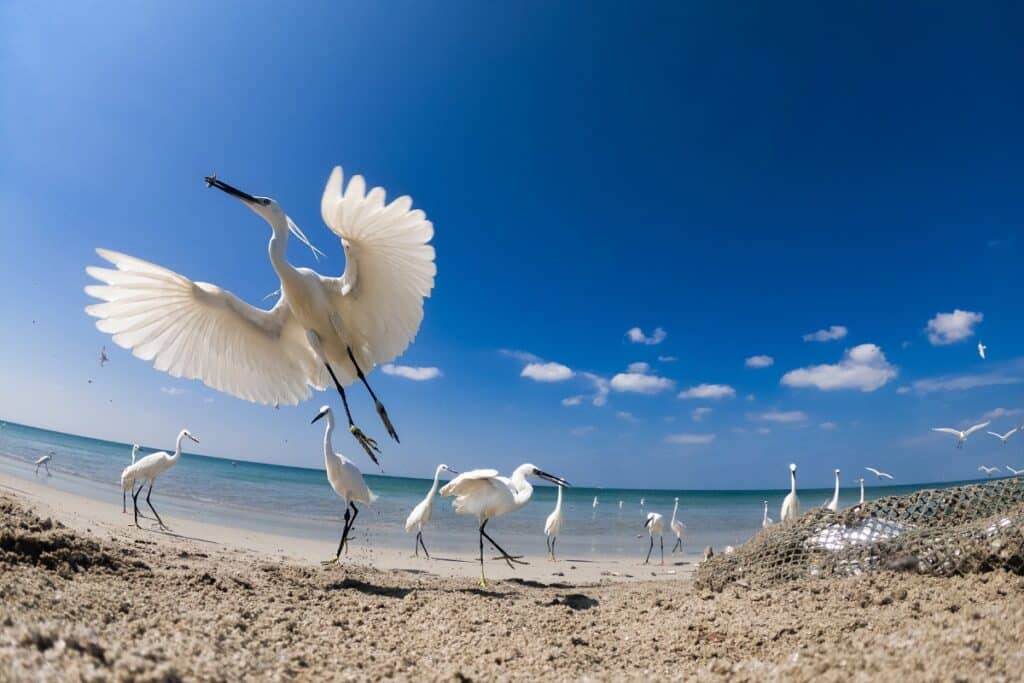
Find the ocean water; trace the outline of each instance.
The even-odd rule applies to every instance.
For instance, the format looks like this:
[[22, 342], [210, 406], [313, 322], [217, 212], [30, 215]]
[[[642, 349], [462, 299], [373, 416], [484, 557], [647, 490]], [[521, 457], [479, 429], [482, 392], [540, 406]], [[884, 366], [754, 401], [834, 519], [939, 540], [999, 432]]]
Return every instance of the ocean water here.
[[[322, 470], [245, 462], [183, 453], [180, 462], [159, 478], [153, 493], [156, 509], [162, 513], [242, 528], [321, 540], [333, 547], [340, 535], [344, 507], [329, 485]], [[716, 549], [745, 542], [761, 529], [762, 501], [769, 500], [769, 515], [775, 520], [786, 490], [659, 490], [572, 487], [564, 492], [564, 523], [557, 547], [561, 556], [577, 558], [644, 556], [649, 543], [643, 523], [650, 510], [664, 514], [666, 552], [676, 542], [668, 527], [675, 496], [680, 498], [679, 518], [687, 525], [683, 551], [689, 556], [698, 554], [709, 544]], [[6, 422], [0, 430], [0, 471], [16, 477], [33, 478], [61, 490], [121, 505], [120, 472], [130, 461], [131, 446]], [[380, 498], [371, 506], [363, 506], [354, 531], [355, 541], [412, 550], [414, 534], [406, 536], [403, 524], [410, 510], [424, 497], [432, 482], [428, 479], [367, 475], [367, 483]], [[509, 552], [538, 555], [545, 553], [544, 521], [554, 507], [556, 491], [552, 486], [535, 486], [533, 498], [521, 511], [491, 521], [487, 529]], [[476, 553], [476, 520], [453, 512], [450, 497], [436, 499], [433, 520], [423, 534], [430, 552]], [[867, 499], [959, 484], [959, 482], [902, 486], [867, 487]], [[801, 504], [805, 509], [831, 499], [832, 489], [800, 489]], [[51, 476], [33, 474], [33, 462], [41, 456], [52, 452]], [[856, 504], [859, 489], [841, 489], [841, 506]], [[142, 449], [140, 457], [153, 451]], [[591, 507], [595, 495], [599, 506]]]

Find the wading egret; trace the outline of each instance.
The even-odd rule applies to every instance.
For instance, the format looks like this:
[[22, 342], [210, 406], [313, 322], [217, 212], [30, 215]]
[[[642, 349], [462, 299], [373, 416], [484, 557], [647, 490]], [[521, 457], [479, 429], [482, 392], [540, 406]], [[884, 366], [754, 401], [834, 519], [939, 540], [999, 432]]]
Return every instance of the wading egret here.
[[1016, 427], [1001, 435], [997, 433], [989, 431], [988, 434], [993, 436], [997, 438], [1005, 445], [1012, 436], [1019, 431], [1019, 427]]
[[859, 500], [858, 509], [862, 507], [865, 501], [865, 495], [864, 478], [859, 478], [858, 480], [860, 488], [860, 496]]
[[995, 467], [985, 466], [984, 465], [977, 467], [978, 471], [982, 472], [989, 476], [999, 472], [999, 468]]
[[138, 528], [138, 517], [139, 511], [137, 503], [138, 496], [148, 480], [149, 486], [145, 500], [155, 516], [160, 528], [167, 529], [151, 502], [150, 498], [156, 478], [176, 464], [180, 458], [182, 442], [187, 438], [198, 444], [200, 440], [194, 436], [186, 429], [182, 429], [177, 438], [175, 450], [173, 456], [163, 451], [150, 454], [130, 465], [122, 472], [122, 482], [129, 478], [133, 483], [138, 482], [140, 486], [133, 493], [134, 522]]
[[640, 500], [640, 507], [643, 508], [645, 504], [645, 500], [646, 499], [642, 498]]
[[308, 239], [273, 199], [250, 195], [212, 176], [205, 181], [242, 202], [270, 224], [269, 258], [281, 284], [281, 296], [270, 311], [253, 307], [217, 285], [193, 281], [166, 268], [117, 252], [98, 248], [97, 253], [117, 269], [89, 267], [87, 273], [104, 284], [87, 286], [86, 293], [105, 302], [86, 307], [100, 330], [113, 335], [114, 342], [173, 376], [201, 380], [208, 386], [246, 400], [266, 404], [294, 405], [312, 395], [310, 387], [323, 390], [332, 380], [343, 401], [350, 431], [374, 462], [380, 447], [353, 422], [344, 387], [359, 379], [366, 388], [389, 435], [399, 440], [385, 409], [365, 379], [365, 373], [401, 354], [415, 337], [423, 317], [423, 298], [430, 295], [436, 270], [432, 245], [433, 228], [422, 210], [411, 210], [412, 200], [403, 196], [385, 205], [385, 191], [378, 187], [367, 192], [363, 177], [352, 176], [343, 194], [343, 172], [336, 166], [328, 181], [321, 202], [321, 214], [328, 227], [341, 239], [347, 266], [341, 277], [325, 277], [310, 269], [293, 267], [286, 259], [285, 247], [290, 233], [315, 251]]
[[52, 459], [53, 451], [39, 458], [34, 462], [35, 468], [35, 474], [38, 475], [39, 467], [44, 467], [48, 477], [51, 474], [48, 468], [48, 462]]
[[[131, 477], [130, 466], [122, 471], [121, 482], [123, 494], [123, 514], [126, 514], [126, 503], [127, 491], [134, 491], [134, 479]], [[140, 448], [139, 444], [133, 444], [131, 454], [131, 464], [134, 465], [136, 461], [137, 453]]]
[[431, 558], [422, 538], [422, 527], [431, 521], [434, 500], [439, 486], [439, 478], [442, 472], [459, 473], [449, 468], [446, 464], [440, 464], [436, 469], [432, 485], [424, 499], [413, 508], [406, 521], [405, 526], [406, 533], [410, 532], [415, 528], [417, 532], [414, 548], [417, 558], [419, 548], [422, 547], [427, 558]]
[[621, 500], [619, 501], [618, 502], [618, 507], [620, 511], [622, 510], [623, 506], [623, 501]]
[[326, 416], [327, 420], [323, 444], [326, 474], [332, 489], [345, 502], [344, 525], [335, 558], [323, 562], [323, 564], [340, 563], [340, 556], [359, 511], [355, 506], [356, 502], [367, 504], [374, 502], [378, 497], [368, 487], [360, 470], [342, 454], [334, 452], [332, 444], [332, 435], [335, 425], [333, 413], [329, 406], [324, 405], [313, 419], [311, 425]]
[[502, 549], [484, 529], [490, 519], [518, 510], [527, 504], [532, 495], [533, 487], [527, 480], [528, 475], [538, 477], [560, 486], [570, 486], [564, 479], [544, 472], [528, 462], [516, 468], [510, 477], [499, 476], [497, 471], [492, 469], [473, 470], [459, 475], [439, 490], [442, 496], [455, 496], [453, 507], [457, 513], [476, 516], [479, 522], [479, 543], [481, 575], [480, 586], [486, 587], [483, 551], [485, 538], [499, 552], [510, 568], [514, 568], [514, 563], [527, 564], [517, 556], [512, 556]]
[[797, 467], [794, 463], [789, 465], [791, 484], [790, 493], [785, 497], [780, 510], [780, 521], [785, 522], [796, 519], [799, 514], [799, 500], [797, 495], [796, 482], [796, 477]]
[[978, 353], [981, 359], [986, 359], [986, 352], [988, 347], [979, 340], [977, 347]]
[[679, 499], [677, 496], [674, 500], [674, 507], [669, 527], [676, 536], [676, 542], [672, 549], [672, 553], [676, 552], [677, 549], [681, 551], [682, 549], [682, 537], [685, 533], [686, 527], [684, 523], [677, 519], [677, 513], [679, 505]]
[[653, 549], [655, 534], [659, 536], [661, 546], [661, 565], [664, 565], [663, 522], [663, 517], [660, 513], [649, 512], [644, 525], [648, 530], [650, 538], [650, 546], [644, 564], [648, 564], [651, 553]]
[[773, 520], [768, 516], [768, 501], [764, 499], [763, 503], [764, 509], [763, 511], [762, 528], [766, 528], [772, 524], [773, 524]]
[[949, 434], [956, 436], [958, 440], [956, 446], [958, 448], [963, 448], [966, 439], [972, 434], [986, 427], [990, 424], [990, 420], [976, 425], [975, 425], [966, 430], [959, 430], [952, 428], [932, 428], [931, 431]]
[[592, 508], [596, 508], [598, 505], [598, 498], [596, 495], [593, 499], [592, 506]]
[[894, 478], [891, 474], [884, 472], [872, 467], [865, 467], [865, 470], [870, 472], [875, 475], [877, 479], [887, 479], [891, 480]]
[[832, 512], [839, 512], [840, 478], [840, 469], [834, 469], [835, 481], [834, 494], [831, 500], [827, 503], [825, 507]]
[[562, 526], [563, 518], [562, 509], [563, 487], [558, 485], [556, 505], [554, 509], [547, 518], [544, 527], [550, 560], [555, 561], [555, 543]]

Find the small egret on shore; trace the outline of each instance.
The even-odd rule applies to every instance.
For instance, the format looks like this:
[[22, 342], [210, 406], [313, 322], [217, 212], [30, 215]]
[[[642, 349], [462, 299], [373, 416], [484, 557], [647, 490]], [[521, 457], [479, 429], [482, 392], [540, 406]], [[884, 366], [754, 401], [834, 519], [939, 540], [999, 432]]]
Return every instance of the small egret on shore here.
[[679, 499], [677, 496], [674, 500], [674, 506], [672, 515], [669, 526], [671, 530], [676, 536], [676, 541], [671, 552], [674, 553], [677, 549], [681, 551], [682, 549], [682, 536], [684, 535], [686, 527], [684, 523], [677, 519], [677, 513], [679, 505]]
[[406, 533], [410, 533], [414, 527], [417, 531], [416, 539], [414, 546], [416, 556], [421, 545], [427, 558], [431, 558], [422, 538], [422, 527], [431, 521], [434, 500], [439, 486], [439, 478], [442, 472], [458, 473], [451, 469], [445, 464], [440, 464], [436, 469], [432, 485], [424, 499], [413, 508], [406, 521], [405, 526]]
[[840, 478], [840, 469], [834, 469], [835, 481], [834, 494], [831, 500], [827, 503], [825, 507], [832, 512], [839, 512]]
[[981, 359], [986, 359], [986, 352], [988, 347], [979, 340], [977, 347], [978, 353]]
[[162, 451], [150, 454], [128, 466], [122, 473], [122, 482], [129, 478], [133, 483], [138, 482], [140, 486], [133, 493], [134, 523], [139, 528], [137, 499], [148, 480], [149, 486], [146, 498], [146, 502], [155, 516], [161, 529], [167, 529], [151, 502], [151, 495], [156, 478], [176, 464], [180, 458], [182, 442], [187, 438], [199, 444], [199, 439], [193, 436], [187, 429], [182, 429], [177, 438], [174, 456]]
[[556, 505], [554, 509], [547, 518], [544, 527], [550, 560], [555, 561], [555, 543], [562, 527], [563, 519], [562, 509], [563, 491], [563, 486], [558, 486]]
[[1024, 468], [1020, 469], [1016, 469], [1008, 465], [1006, 465], [1006, 469], [1012, 473], [1013, 475], [1018, 476], [1022, 474], [1024, 474]]
[[35, 468], [35, 474], [38, 475], [39, 469], [41, 466], [45, 468], [48, 477], [51, 474], [48, 468], [48, 462], [52, 460], [53, 450], [51, 452], [39, 458], [34, 462]]
[[985, 466], [984, 465], [977, 467], [978, 471], [982, 472], [989, 476], [999, 472], [999, 468], [995, 467]]
[[789, 494], [785, 497], [780, 510], [780, 522], [785, 522], [796, 519], [799, 514], [799, 500], [797, 495], [796, 482], [796, 476], [797, 468], [796, 464], [789, 464], [791, 484], [791, 489]]
[[660, 513], [649, 512], [644, 525], [648, 530], [650, 538], [650, 546], [644, 564], [648, 564], [651, 553], [653, 549], [655, 533], [659, 536], [661, 547], [661, 565], [664, 565], [663, 521], [663, 517]]
[[618, 507], [620, 511], [622, 510], [623, 506], [623, 501], [621, 500], [619, 501], [618, 502]]
[[[122, 471], [121, 479], [121, 483], [123, 495], [123, 514], [126, 514], [126, 503], [127, 491], [134, 491], [134, 480], [131, 476], [130, 467]], [[137, 457], [137, 453], [140, 448], [139, 444], [133, 444], [131, 454], [131, 464], [134, 465]]]
[[1012, 436], [1019, 431], [1019, 427], [1015, 427], [1005, 433], [1001, 435], [992, 431], [988, 431], [987, 433], [997, 438], [1005, 445]]
[[640, 500], [640, 507], [643, 508], [645, 504], [645, 500], [646, 499], [642, 498]]
[[764, 499], [763, 503], [764, 509], [763, 511], [762, 528], [766, 528], [773, 524], [773, 520], [769, 517], [768, 512], [768, 501]]
[[592, 508], [596, 508], [598, 505], [598, 499], [596, 495], [593, 499], [592, 506]]
[[877, 479], [887, 479], [891, 480], [894, 478], [891, 474], [884, 472], [872, 467], [865, 467], [865, 470], [870, 472], [875, 475]]
[[481, 575], [480, 586], [486, 587], [483, 550], [485, 538], [499, 552], [510, 568], [515, 568], [513, 563], [526, 564], [519, 556], [513, 556], [503, 550], [485, 530], [488, 520], [520, 509], [528, 503], [533, 493], [533, 488], [526, 478], [530, 476], [539, 477], [560, 486], [570, 486], [564, 479], [544, 472], [532, 464], [526, 463], [516, 468], [510, 477], [499, 476], [497, 470], [489, 469], [472, 470], [459, 475], [439, 490], [442, 496], [455, 496], [453, 507], [457, 513], [476, 516], [479, 522], [479, 542]]
[[931, 431], [949, 434], [956, 436], [958, 440], [956, 446], [958, 449], [962, 449], [967, 438], [972, 434], [988, 426], [991, 422], [988, 421], [975, 425], [965, 430], [959, 430], [952, 428], [932, 428]]
[[858, 506], [858, 510], [862, 507], [865, 501], [865, 495], [864, 478], [859, 478], [858, 480], [860, 488], [860, 496]]

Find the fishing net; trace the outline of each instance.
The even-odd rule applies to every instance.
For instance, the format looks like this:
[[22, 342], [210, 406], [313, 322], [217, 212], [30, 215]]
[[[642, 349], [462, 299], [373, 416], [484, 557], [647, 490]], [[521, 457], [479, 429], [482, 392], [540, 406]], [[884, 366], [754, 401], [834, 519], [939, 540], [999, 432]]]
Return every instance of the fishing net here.
[[795, 579], [855, 575], [882, 570], [901, 570], [936, 576], [954, 576], [1002, 569], [1024, 575], [1024, 479], [1014, 478], [952, 488], [922, 490], [910, 495], [884, 497], [838, 513], [819, 508], [809, 510], [793, 521], [771, 525], [731, 553], [714, 556], [700, 565], [695, 578], [698, 587], [718, 590], [737, 581], [751, 587], [767, 587]]

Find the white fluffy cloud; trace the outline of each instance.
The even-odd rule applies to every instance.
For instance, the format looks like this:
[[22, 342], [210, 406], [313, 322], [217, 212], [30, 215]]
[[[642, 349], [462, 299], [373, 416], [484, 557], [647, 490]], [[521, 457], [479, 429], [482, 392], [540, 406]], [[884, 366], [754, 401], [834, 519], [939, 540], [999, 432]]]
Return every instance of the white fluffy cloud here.
[[698, 407], [691, 412], [691, 416], [694, 421], [701, 421], [704, 417], [712, 412], [712, 408], [708, 407]]
[[380, 367], [384, 374], [400, 377], [415, 381], [426, 381], [440, 377], [442, 373], [438, 367], [423, 367], [407, 366], [392, 364], [384, 364]]
[[868, 343], [860, 345], [846, 351], [842, 360], [835, 364], [825, 364], [796, 369], [786, 373], [781, 380], [782, 384], [793, 387], [812, 387], [827, 391], [845, 389], [855, 389], [865, 392], [875, 391], [897, 376], [898, 372], [896, 368], [888, 363], [882, 350], [877, 345]]
[[568, 367], [560, 363], [554, 362], [531, 362], [526, 365], [521, 372], [521, 376], [540, 382], [558, 382], [568, 380], [574, 376], [574, 372]]
[[581, 395], [576, 396], [568, 397], [561, 400], [561, 405], [568, 407], [576, 406], [581, 405], [585, 397]]
[[610, 392], [610, 382], [605, 378], [595, 374], [586, 372], [580, 374], [586, 379], [592, 383], [595, 392], [591, 398], [593, 407], [601, 407], [607, 404], [607, 399]]
[[715, 438], [716, 434], [681, 433], [667, 435], [665, 441], [672, 444], [689, 445], [710, 444]]
[[824, 342], [842, 339], [847, 336], [848, 332], [846, 326], [837, 325], [833, 325], [826, 329], [821, 329], [813, 333], [806, 334], [802, 337], [805, 342]]
[[664, 341], [667, 336], [666, 331], [660, 327], [656, 327], [650, 336], [646, 336], [640, 327], [633, 327], [627, 331], [626, 335], [631, 342], [648, 345], [657, 345]]
[[638, 373], [619, 373], [612, 377], [610, 384], [611, 388], [618, 392], [649, 394], [654, 394], [671, 389], [674, 385], [673, 380], [657, 376]]
[[734, 388], [728, 385], [704, 383], [690, 388], [683, 391], [678, 394], [678, 398], [683, 399], [709, 399], [714, 400], [733, 397], [736, 393]]
[[774, 357], [767, 355], [755, 355], [745, 359], [745, 365], [749, 368], [764, 368], [772, 366], [774, 363]]
[[650, 365], [645, 362], [635, 362], [627, 365], [627, 371], [631, 373], [636, 373], [643, 374], [647, 373], [650, 369]]
[[940, 313], [928, 321], [926, 329], [929, 341], [933, 345], [948, 345], [971, 337], [974, 333], [974, 326], [983, 320], [983, 314], [957, 309], [950, 313]]
[[791, 411], [768, 411], [760, 413], [755, 413], [748, 415], [751, 419], [765, 421], [780, 423], [794, 423], [807, 421], [808, 417], [805, 412], [797, 410]]

